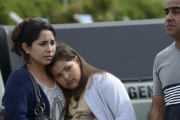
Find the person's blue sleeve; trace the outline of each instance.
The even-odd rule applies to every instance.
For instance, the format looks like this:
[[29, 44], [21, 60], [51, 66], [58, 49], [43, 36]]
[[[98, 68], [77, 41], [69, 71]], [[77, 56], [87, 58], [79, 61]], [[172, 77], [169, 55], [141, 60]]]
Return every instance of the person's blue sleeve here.
[[[5, 112], [7, 116], [7, 119], [10, 120], [29, 120], [26, 117], [26, 115], [28, 111], [28, 103], [29, 97], [28, 90], [24, 84], [20, 81], [15, 80], [18, 78], [11, 80], [11, 82], [6, 86], [5, 91], [4, 101], [5, 105]], [[19, 78], [20, 80], [23, 76]]]

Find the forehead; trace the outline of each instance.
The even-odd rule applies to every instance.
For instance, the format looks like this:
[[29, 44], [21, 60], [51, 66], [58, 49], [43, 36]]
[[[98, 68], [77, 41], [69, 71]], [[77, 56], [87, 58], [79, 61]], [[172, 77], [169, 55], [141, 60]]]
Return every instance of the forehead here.
[[167, 0], [166, 8], [177, 6], [180, 6], [180, 0]]
[[63, 68], [67, 65], [71, 63], [72, 61], [59, 60], [57, 60], [53, 66], [56, 66], [54, 67], [58, 66], [58, 68]]
[[43, 30], [41, 31], [39, 36], [42, 37], [54, 37], [53, 33], [49, 30]]

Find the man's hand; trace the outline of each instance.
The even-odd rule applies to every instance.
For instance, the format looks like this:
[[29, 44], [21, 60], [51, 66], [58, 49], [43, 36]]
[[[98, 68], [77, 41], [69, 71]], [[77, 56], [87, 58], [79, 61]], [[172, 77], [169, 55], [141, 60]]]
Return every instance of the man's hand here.
[[164, 104], [165, 106], [164, 96], [153, 96], [153, 102], [151, 110], [149, 113], [148, 118], [148, 120], [164, 120]]

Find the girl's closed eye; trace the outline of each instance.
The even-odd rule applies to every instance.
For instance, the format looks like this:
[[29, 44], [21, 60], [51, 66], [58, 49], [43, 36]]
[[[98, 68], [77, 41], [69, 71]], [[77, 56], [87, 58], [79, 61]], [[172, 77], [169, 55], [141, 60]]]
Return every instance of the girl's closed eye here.
[[71, 67], [70, 65], [69, 67], [67, 67], [66, 71], [69, 71]]
[[61, 77], [61, 74], [57, 74], [59, 75], [55, 75], [54, 78], [58, 78]]

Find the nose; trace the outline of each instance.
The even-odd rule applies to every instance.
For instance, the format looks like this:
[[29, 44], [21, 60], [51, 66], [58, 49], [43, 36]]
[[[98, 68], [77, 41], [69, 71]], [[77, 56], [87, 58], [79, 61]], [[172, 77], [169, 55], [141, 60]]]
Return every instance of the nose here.
[[66, 73], [63, 75], [65, 80], [68, 80], [70, 77], [68, 73]]
[[47, 47], [47, 52], [52, 52], [53, 46], [50, 44], [48, 44]]
[[168, 11], [170, 12], [167, 14], [165, 19], [167, 20], [165, 21], [172, 21], [174, 18], [172, 12]]

